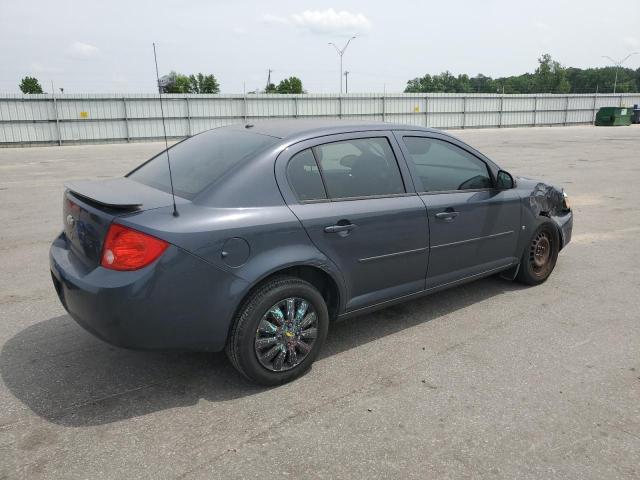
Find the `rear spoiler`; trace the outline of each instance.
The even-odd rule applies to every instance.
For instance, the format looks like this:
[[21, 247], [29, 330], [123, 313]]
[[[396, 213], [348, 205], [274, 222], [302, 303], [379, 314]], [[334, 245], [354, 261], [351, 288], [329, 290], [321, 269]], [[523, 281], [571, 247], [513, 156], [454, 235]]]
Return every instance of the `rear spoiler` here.
[[115, 179], [95, 181], [84, 180], [64, 183], [64, 186], [75, 195], [81, 198], [103, 206], [119, 209], [136, 209], [142, 207], [145, 195], [144, 189], [149, 188], [126, 178], [117, 178]]

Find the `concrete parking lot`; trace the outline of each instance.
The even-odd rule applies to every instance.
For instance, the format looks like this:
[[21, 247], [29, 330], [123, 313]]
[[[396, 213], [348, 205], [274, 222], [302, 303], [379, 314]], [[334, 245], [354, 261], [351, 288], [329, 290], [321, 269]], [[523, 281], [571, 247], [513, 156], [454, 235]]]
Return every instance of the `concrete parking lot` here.
[[305, 378], [270, 390], [249, 385], [236, 374], [224, 355], [134, 352], [108, 346], [82, 330], [64, 313], [51, 284], [48, 263], [48, 244], [62, 228], [61, 203], [64, 180], [119, 176], [163, 147], [160, 143], [0, 149], [0, 479], [75, 478], [546, 478], [603, 479], [640, 478], [640, 127], [599, 128], [585, 127], [474, 130], [454, 132], [513, 173], [553, 181], [565, 187], [575, 208], [574, 240], [560, 255], [556, 270], [547, 283], [531, 289], [493, 277], [334, 325], [322, 356]]

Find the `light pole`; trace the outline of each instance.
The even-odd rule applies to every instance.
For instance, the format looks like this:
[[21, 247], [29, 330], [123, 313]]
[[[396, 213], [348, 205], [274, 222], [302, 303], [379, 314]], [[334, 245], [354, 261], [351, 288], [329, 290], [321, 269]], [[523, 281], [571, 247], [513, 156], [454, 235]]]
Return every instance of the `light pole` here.
[[343, 48], [341, 49], [335, 44], [332, 42], [329, 43], [329, 45], [332, 45], [336, 50], [340, 58], [340, 93], [342, 93], [342, 84], [343, 70], [343, 66], [342, 59], [345, 52], [351, 41], [356, 38], [356, 36], [352, 36], [347, 42]]
[[628, 55], [622, 59], [618, 61], [617, 61], [612, 58], [608, 56], [602, 56], [602, 58], [605, 58], [611, 61], [615, 66], [616, 67], [615, 72], [614, 87], [613, 91], [614, 95], [616, 92], [618, 73], [619, 68], [620, 68], [625, 61], [632, 56], [637, 54], [640, 52], [633, 52]]
[[348, 93], [348, 79], [349, 71], [345, 71], [344, 73], [345, 81], [345, 93], [349, 94]]

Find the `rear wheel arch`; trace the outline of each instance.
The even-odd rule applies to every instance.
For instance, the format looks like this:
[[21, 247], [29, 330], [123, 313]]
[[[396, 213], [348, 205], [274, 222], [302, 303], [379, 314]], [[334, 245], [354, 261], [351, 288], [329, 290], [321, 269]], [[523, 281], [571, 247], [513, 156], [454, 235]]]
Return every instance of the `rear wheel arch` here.
[[274, 277], [283, 275], [296, 277], [308, 282], [316, 288], [321, 294], [325, 300], [328, 310], [330, 319], [336, 318], [341, 308], [341, 303], [343, 296], [337, 281], [329, 272], [317, 266], [303, 264], [299, 265], [295, 265], [280, 269], [268, 275], [260, 283], [267, 281]]
[[329, 318], [333, 319], [338, 316], [342, 305], [343, 295], [337, 280], [326, 270], [316, 265], [300, 264], [287, 266], [270, 273], [258, 281], [252, 289], [278, 276], [285, 276], [296, 277], [308, 282], [317, 289], [325, 300], [329, 314]]
[[[299, 278], [313, 285], [320, 293], [323, 297], [327, 306], [330, 320], [335, 319], [341, 311], [344, 298], [344, 294], [336, 278], [326, 270], [318, 266], [306, 264], [294, 264], [271, 271], [254, 281], [246, 290], [235, 310], [232, 319], [236, 318], [237, 314], [242, 308], [249, 297], [258, 289], [275, 278], [280, 277], [292, 277]], [[227, 339], [233, 327], [233, 320], [228, 327]]]

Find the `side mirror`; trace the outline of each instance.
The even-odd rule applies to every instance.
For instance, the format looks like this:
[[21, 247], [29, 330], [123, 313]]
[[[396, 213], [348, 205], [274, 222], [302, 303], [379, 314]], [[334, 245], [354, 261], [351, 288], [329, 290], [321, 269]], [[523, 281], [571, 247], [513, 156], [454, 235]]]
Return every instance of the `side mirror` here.
[[503, 170], [500, 170], [497, 175], [497, 188], [501, 190], [505, 190], [514, 188], [515, 182], [511, 174]]

